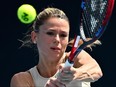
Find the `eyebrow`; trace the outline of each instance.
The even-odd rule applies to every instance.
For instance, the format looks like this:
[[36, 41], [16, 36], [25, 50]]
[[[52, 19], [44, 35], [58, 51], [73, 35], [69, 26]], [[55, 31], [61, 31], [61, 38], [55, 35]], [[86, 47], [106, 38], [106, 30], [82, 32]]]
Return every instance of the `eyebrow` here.
[[[56, 32], [57, 30], [52, 29], [48, 29], [47, 31], [51, 31]], [[60, 31], [64, 33], [68, 33], [70, 32], [64, 31]]]

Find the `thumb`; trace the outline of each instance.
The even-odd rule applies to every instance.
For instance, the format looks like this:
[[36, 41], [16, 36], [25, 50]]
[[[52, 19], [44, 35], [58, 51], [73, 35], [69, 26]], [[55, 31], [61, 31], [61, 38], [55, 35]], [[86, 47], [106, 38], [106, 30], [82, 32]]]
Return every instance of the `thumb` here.
[[59, 69], [62, 69], [64, 67], [64, 63], [63, 63], [59, 65]]

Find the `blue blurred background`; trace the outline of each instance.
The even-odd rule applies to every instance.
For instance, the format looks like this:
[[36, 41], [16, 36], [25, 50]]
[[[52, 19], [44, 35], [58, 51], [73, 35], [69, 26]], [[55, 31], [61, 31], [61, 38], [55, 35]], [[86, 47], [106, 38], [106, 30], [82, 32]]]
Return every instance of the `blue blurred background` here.
[[[61, 9], [66, 13], [69, 18], [71, 26], [71, 28], [70, 37], [73, 38], [74, 36], [74, 32], [78, 32], [78, 27], [80, 6], [81, 0], [22, 0], [24, 1], [20, 0], [11, 1], [9, 0], [5, 1], [5, 0], [1, 2], [0, 9], [0, 18], [1, 16], [0, 23], [0, 87], [10, 87], [10, 81], [12, 76], [16, 73], [22, 71], [24, 71], [32, 67], [36, 64], [37, 64], [38, 59], [36, 57], [35, 53], [29, 48], [25, 48], [19, 49], [20, 45], [21, 47], [21, 42], [18, 41], [18, 39], [22, 39], [24, 35], [31, 25], [32, 24], [25, 24], [21, 23], [17, 17], [17, 10], [20, 5], [25, 4], [30, 4], [34, 6], [37, 12], [38, 13], [45, 8], [49, 6], [52, 7], [56, 7]], [[100, 39], [102, 41], [102, 45], [100, 46], [94, 47], [92, 52], [90, 51], [88, 51], [97, 61], [101, 67], [104, 74], [104, 76], [99, 80], [92, 84], [92, 87], [115, 87], [115, 80], [116, 74], [115, 65], [116, 67], [115, 58], [115, 43], [116, 45], [115, 36], [116, 29], [115, 31], [115, 24], [116, 16], [115, 18], [116, 12], [116, 8], [115, 6], [111, 19], [107, 28], [107, 29], [104, 34]]]

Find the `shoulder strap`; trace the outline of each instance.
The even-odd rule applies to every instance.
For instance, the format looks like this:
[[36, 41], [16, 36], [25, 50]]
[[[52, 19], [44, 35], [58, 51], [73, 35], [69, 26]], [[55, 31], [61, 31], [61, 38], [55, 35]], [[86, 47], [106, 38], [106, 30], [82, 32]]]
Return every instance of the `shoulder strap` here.
[[40, 75], [37, 70], [36, 66], [35, 66], [29, 70], [30, 73], [33, 79], [35, 87], [44, 87], [45, 83], [47, 82], [48, 78], [45, 78], [41, 76]]

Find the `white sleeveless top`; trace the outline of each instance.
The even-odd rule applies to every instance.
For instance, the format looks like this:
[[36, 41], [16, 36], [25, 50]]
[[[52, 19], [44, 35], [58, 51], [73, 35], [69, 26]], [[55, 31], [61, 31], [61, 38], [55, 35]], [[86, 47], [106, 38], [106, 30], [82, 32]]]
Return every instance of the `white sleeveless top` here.
[[[29, 70], [30, 73], [33, 79], [35, 87], [44, 87], [44, 86], [48, 80], [50, 78], [45, 78], [40, 75], [35, 65], [34, 67]], [[68, 85], [65, 86], [68, 87], [91, 87], [90, 84], [90, 82], [83, 82], [76, 80], [71, 81]]]

